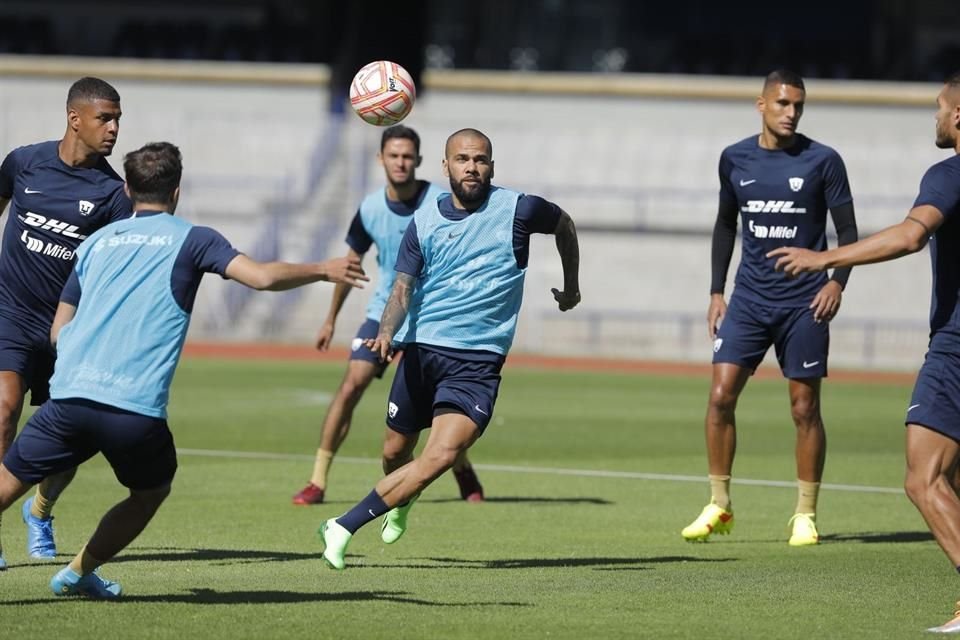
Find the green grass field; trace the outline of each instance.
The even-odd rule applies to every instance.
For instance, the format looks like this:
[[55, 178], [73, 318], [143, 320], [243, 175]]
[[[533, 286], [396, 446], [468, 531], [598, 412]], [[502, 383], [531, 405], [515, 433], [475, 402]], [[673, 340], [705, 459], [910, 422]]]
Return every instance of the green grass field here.
[[[825, 482], [839, 486], [822, 492], [819, 515], [823, 544], [815, 548], [790, 549], [786, 524], [796, 500], [794, 481], [793, 436], [784, 381], [754, 379], [740, 401], [736, 479], [771, 482], [733, 484], [737, 525], [732, 535], [703, 544], [686, 544], [678, 534], [708, 500], [702, 427], [708, 381], [702, 378], [507, 369], [493, 424], [471, 452], [489, 499], [483, 505], [460, 502], [452, 476], [441, 477], [412, 511], [410, 531], [397, 545], [383, 545], [375, 522], [354, 536], [345, 572], [329, 571], [319, 558], [318, 525], [367, 493], [380, 475], [378, 459], [387, 381], [373, 386], [355, 416], [353, 431], [333, 468], [326, 506], [292, 507], [290, 497], [308, 479], [324, 406], [343, 372], [340, 364], [186, 360], [177, 375], [169, 419], [181, 452], [174, 492], [146, 532], [103, 572], [124, 585], [125, 598], [115, 603], [53, 599], [46, 586], [57, 566], [27, 559], [18, 503], [4, 517], [3, 540], [10, 571], [0, 574], [0, 638], [19, 638], [920, 638], [925, 627], [945, 621], [959, 592], [957, 577], [900, 489], [903, 472], [902, 415], [911, 390], [905, 386], [827, 382], [823, 395], [829, 442]], [[57, 508], [58, 541], [63, 563], [85, 542], [103, 511], [124, 494], [99, 456], [85, 465]]]

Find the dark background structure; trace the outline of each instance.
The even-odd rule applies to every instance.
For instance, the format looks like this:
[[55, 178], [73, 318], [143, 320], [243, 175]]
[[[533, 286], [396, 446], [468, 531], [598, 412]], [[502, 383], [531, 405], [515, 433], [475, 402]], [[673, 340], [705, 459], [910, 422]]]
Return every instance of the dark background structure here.
[[939, 80], [960, 66], [960, 3], [956, 0], [806, 0], [802, 3], [612, 0], [490, 0], [460, 4], [443, 0], [407, 0], [401, 2], [334, 0], [109, 0], [4, 0], [0, 5], [0, 53], [287, 62], [319, 62], [332, 64], [338, 85], [363, 62], [379, 58], [396, 59], [418, 77], [423, 68], [672, 73], [689, 74], [758, 75], [778, 65], [793, 67], [808, 77], [889, 80]]

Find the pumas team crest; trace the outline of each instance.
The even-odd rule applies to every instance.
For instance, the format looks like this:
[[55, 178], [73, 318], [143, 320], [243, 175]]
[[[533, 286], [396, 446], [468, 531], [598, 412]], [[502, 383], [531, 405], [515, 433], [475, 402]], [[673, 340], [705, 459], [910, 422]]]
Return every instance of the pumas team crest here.
[[79, 213], [84, 216], [88, 215], [92, 212], [95, 207], [95, 204], [89, 201], [83, 200], [79, 200]]
[[798, 177], [790, 177], [789, 180], [789, 185], [792, 191], [799, 192], [802, 188], [805, 179]]

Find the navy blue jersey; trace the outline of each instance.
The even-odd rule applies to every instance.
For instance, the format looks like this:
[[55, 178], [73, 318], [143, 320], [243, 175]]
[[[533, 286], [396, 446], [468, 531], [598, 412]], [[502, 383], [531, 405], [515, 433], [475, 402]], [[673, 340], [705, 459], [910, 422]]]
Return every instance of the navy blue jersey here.
[[[217, 231], [208, 227], [195, 226], [189, 230], [175, 260], [170, 276], [170, 292], [178, 306], [187, 313], [191, 313], [197, 291], [204, 273], [217, 273], [224, 277], [226, 267], [240, 252], [236, 249]], [[60, 300], [77, 307], [81, 297], [81, 290], [77, 273], [73, 271], [63, 289]], [[157, 212], [142, 212], [136, 217], [147, 217], [151, 215], [167, 215]]]
[[759, 146], [759, 136], [754, 135], [724, 149], [719, 161], [720, 203], [735, 204], [741, 212], [742, 238], [741, 260], [736, 277], [734, 294], [765, 305], [783, 307], [807, 307], [827, 281], [826, 273], [805, 274], [793, 279], [773, 269], [774, 259], [765, 258], [765, 253], [782, 246], [800, 247], [818, 251], [826, 249], [826, 222], [828, 209], [852, 202], [846, 169], [836, 150], [798, 134], [795, 144], [787, 150], [769, 150]]
[[36, 329], [40, 336], [48, 333], [62, 289], [72, 269], [75, 250], [84, 238], [106, 224], [130, 216], [133, 208], [123, 189], [123, 181], [102, 157], [94, 168], [69, 167], [58, 156], [58, 141], [49, 141], [18, 148], [8, 154], [0, 167], [0, 196], [10, 200], [8, 217], [3, 234], [3, 250], [0, 254], [0, 312]]
[[943, 350], [956, 353], [960, 344], [960, 263], [960, 156], [955, 155], [934, 165], [928, 169], [921, 181], [920, 188], [914, 206], [929, 205], [938, 209], [944, 217], [944, 221], [934, 234], [929, 244], [932, 264], [932, 291], [930, 317], [931, 339], [930, 350]]

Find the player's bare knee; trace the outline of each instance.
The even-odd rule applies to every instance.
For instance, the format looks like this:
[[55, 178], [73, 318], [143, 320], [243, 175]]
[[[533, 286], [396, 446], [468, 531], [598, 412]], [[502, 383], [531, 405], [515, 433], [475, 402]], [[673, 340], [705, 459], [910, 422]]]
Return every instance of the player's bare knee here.
[[952, 487], [948, 479], [942, 475], [938, 475], [931, 478], [929, 474], [908, 470], [904, 484], [905, 493], [914, 505], [923, 512], [937, 501], [937, 492], [944, 489], [952, 491]]
[[791, 400], [791, 416], [797, 428], [805, 430], [822, 428], [822, 422], [819, 402], [811, 398], [795, 398]]
[[437, 447], [429, 450], [425, 450], [421, 456], [432, 471], [445, 471], [453, 466], [460, 451], [457, 449], [452, 449], [444, 447]]
[[407, 437], [388, 429], [388, 435], [384, 440], [382, 457], [385, 462], [395, 462], [399, 460], [407, 461], [411, 458], [417, 443], [417, 439]]
[[388, 473], [400, 467], [411, 459], [411, 454], [404, 449], [391, 448], [389, 449], [385, 448], [382, 455], [382, 464], [384, 471]]
[[338, 393], [342, 402], [344, 402], [347, 406], [352, 407], [358, 403], [370, 382], [363, 379], [356, 379], [349, 376], [343, 380], [338, 390]]
[[708, 410], [714, 413], [725, 415], [732, 415], [735, 411], [738, 399], [738, 395], [720, 385], [715, 385], [711, 390], [708, 402]]
[[131, 491], [131, 498], [136, 505], [140, 508], [144, 515], [151, 517], [166, 499], [169, 495], [171, 490], [171, 485], [167, 484], [153, 489]]
[[22, 410], [22, 406], [23, 398], [15, 394], [12, 395], [8, 393], [0, 391], [0, 439], [12, 438], [15, 434]]

